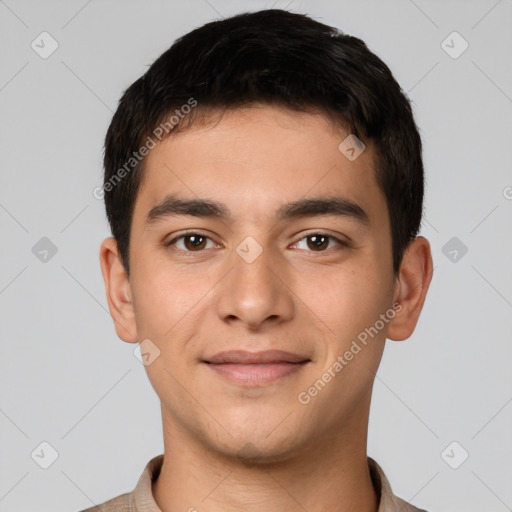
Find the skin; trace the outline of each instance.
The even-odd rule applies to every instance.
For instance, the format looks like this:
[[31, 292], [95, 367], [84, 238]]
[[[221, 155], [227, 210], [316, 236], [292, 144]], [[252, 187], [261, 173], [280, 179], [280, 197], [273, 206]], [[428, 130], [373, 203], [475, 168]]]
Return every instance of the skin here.
[[[160, 142], [148, 155], [142, 185], [137, 197], [131, 229], [129, 279], [124, 271], [114, 239], [106, 238], [101, 245], [100, 259], [109, 306], [119, 338], [129, 343], [150, 339], [161, 353], [145, 370], [161, 402], [165, 451], [162, 470], [152, 489], [160, 510], [237, 511], [377, 511], [379, 500], [371, 481], [366, 458], [367, 429], [372, 388], [386, 338], [397, 341], [409, 338], [416, 326], [432, 276], [432, 262], [429, 241], [418, 236], [406, 250], [398, 275], [393, 274], [389, 217], [385, 197], [375, 181], [375, 153], [370, 145], [352, 162], [337, 148], [348, 134], [320, 114], [298, 113], [280, 107], [260, 105], [227, 112], [216, 124], [195, 125]], [[240, 386], [221, 377], [202, 361], [221, 351], [237, 349], [252, 351], [280, 349], [311, 359], [298, 372], [261, 386]], [[321, 215], [277, 221], [274, 213], [285, 203], [311, 197], [327, 197], [333, 194], [344, 196], [361, 206], [369, 214], [369, 227], [348, 216]], [[232, 220], [181, 215], [167, 217], [145, 226], [146, 214], [169, 193], [188, 199], [208, 199], [224, 203], [232, 213]], [[359, 333], [371, 326], [398, 301], [401, 310], [307, 404], [299, 403], [298, 394], [308, 390], [349, 348]], [[263, 252], [249, 264], [235, 250], [248, 235], [256, 239]], [[164, 246], [187, 230], [208, 237], [199, 250], [186, 238]], [[310, 240], [315, 233], [332, 236], [319, 250]], [[348, 248], [337, 244], [335, 238], [348, 243]]]

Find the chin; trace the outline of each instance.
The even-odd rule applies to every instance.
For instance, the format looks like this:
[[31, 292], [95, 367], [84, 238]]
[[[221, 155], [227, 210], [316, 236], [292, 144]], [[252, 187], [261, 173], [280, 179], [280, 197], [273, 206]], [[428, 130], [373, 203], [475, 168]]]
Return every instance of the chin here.
[[222, 454], [230, 459], [234, 459], [248, 466], [262, 466], [286, 461], [294, 457], [295, 454], [300, 453], [302, 449], [303, 439], [299, 439], [298, 434], [292, 434], [289, 429], [284, 429], [280, 432], [270, 430], [258, 431], [253, 428], [245, 432], [236, 434], [224, 438], [224, 442], [213, 447], [215, 451]]

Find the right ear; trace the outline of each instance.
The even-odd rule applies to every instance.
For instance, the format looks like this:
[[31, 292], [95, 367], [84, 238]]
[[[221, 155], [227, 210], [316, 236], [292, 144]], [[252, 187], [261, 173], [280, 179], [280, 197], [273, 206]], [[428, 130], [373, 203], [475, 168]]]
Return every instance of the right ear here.
[[102, 243], [100, 249], [100, 263], [105, 286], [107, 300], [111, 316], [112, 316], [117, 334], [121, 340], [130, 343], [134, 343], [138, 341], [134, 310], [130, 284], [119, 253], [117, 243], [113, 237], [108, 237]]

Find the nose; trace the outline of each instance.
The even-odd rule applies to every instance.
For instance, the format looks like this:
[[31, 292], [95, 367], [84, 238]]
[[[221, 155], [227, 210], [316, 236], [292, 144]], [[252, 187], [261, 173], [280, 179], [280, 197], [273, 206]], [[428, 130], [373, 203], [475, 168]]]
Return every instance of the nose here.
[[246, 261], [234, 251], [232, 261], [232, 269], [219, 284], [216, 306], [218, 316], [222, 321], [233, 324], [238, 323], [243, 324], [247, 329], [257, 330], [268, 324], [276, 325], [292, 318], [294, 314], [294, 304], [291, 279], [287, 274], [284, 266], [279, 264], [279, 255], [272, 255], [270, 250], [265, 250], [252, 262]]

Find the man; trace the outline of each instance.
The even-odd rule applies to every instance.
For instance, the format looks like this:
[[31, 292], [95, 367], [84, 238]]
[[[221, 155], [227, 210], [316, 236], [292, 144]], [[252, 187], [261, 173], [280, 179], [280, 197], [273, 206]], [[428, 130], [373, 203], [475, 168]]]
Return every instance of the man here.
[[381, 467], [365, 453], [372, 387], [387, 338], [401, 341], [413, 334], [433, 275], [429, 241], [417, 236], [422, 214], [424, 180], [420, 138], [408, 101], [386, 65], [358, 39], [299, 14], [270, 9], [210, 23], [180, 38], [124, 93], [106, 136], [104, 198], [113, 236], [101, 243], [100, 258], [107, 298], [118, 336], [127, 343], [140, 342], [147, 375], [161, 402], [165, 451], [149, 462], [135, 490], [88, 510], [117, 511], [295, 511], [380, 512], [420, 510], [395, 496]]

